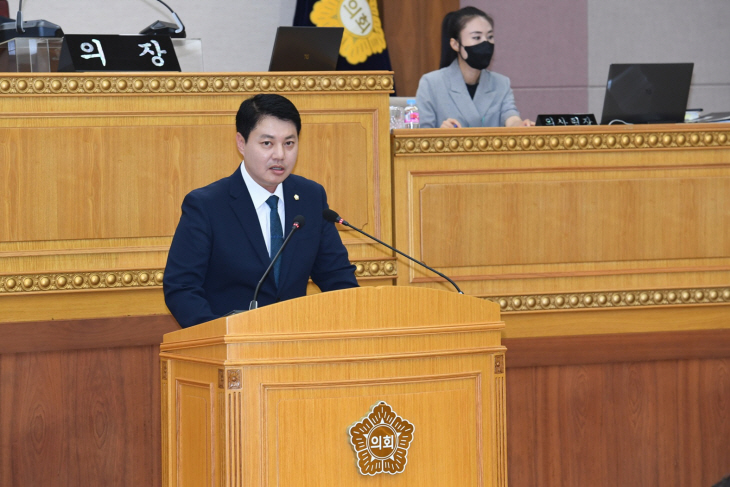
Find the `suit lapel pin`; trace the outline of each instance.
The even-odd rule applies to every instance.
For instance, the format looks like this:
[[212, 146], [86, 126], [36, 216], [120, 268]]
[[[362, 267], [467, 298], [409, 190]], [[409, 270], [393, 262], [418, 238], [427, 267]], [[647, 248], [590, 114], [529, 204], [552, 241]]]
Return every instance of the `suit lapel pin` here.
[[298, 201], [299, 200], [299, 196], [298, 194], [294, 194], [294, 200]]

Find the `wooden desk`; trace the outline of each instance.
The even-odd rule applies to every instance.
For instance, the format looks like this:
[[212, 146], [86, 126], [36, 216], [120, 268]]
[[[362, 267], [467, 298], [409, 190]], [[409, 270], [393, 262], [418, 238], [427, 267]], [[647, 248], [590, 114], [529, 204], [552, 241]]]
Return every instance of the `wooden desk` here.
[[[730, 136], [727, 124], [610, 127], [430, 130], [398, 130], [392, 135], [395, 233], [396, 246], [452, 277], [466, 293], [498, 301], [506, 324], [502, 342], [507, 346], [507, 405], [509, 476], [510, 486], [712, 485], [730, 472], [730, 429], [726, 406], [730, 401]], [[441, 279], [399, 260], [398, 284], [449, 289]]]

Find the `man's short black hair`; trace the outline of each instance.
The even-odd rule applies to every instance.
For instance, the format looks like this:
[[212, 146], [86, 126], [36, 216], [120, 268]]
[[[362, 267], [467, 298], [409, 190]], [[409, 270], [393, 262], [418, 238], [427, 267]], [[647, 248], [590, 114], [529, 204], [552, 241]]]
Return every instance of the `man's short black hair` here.
[[296, 107], [289, 99], [277, 94], [258, 94], [243, 101], [236, 115], [236, 126], [237, 132], [241, 134], [246, 142], [250, 134], [254, 129], [262, 118], [266, 116], [271, 116], [284, 121], [292, 122], [296, 127], [297, 135], [299, 135], [301, 128], [301, 120], [300, 115]]

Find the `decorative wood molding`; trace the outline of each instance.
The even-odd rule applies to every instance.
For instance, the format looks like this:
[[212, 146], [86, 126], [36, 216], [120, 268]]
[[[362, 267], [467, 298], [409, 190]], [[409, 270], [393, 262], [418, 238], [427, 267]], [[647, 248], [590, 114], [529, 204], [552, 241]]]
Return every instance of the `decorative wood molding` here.
[[512, 152], [538, 152], [616, 150], [646, 150], [686, 148], [713, 148], [730, 146], [730, 130], [719, 129], [715, 131], [703, 130], [684, 132], [646, 132], [627, 134], [604, 132], [589, 133], [516, 135], [492, 136], [475, 135], [471, 136], [445, 136], [441, 135], [412, 137], [394, 137], [392, 147], [394, 155], [407, 154], [481, 153]]
[[524, 312], [557, 310], [616, 308], [628, 308], [658, 306], [687, 305], [705, 305], [730, 303], [730, 287], [668, 289], [594, 292], [563, 293], [539, 295], [523, 295], [488, 297], [483, 298], [499, 303], [501, 312]]
[[[217, 421], [217, 433], [221, 444], [225, 444], [225, 439], [227, 435], [227, 421], [225, 420], [227, 412], [226, 408], [227, 400], [227, 396], [241, 393], [231, 392], [226, 392], [224, 388], [218, 390], [216, 395], [215, 406], [217, 410], [216, 413], [221, 420]], [[225, 455], [220, 453], [217, 457], [218, 461], [216, 467], [220, 473], [219, 477], [223, 485], [235, 485], [230, 483], [224, 484], [226, 468]]]
[[505, 370], [505, 356], [502, 354], [498, 355], [494, 355], [494, 365], [495, 369], [494, 371], [495, 375], [497, 375], [504, 374]]
[[371, 338], [386, 338], [411, 336], [415, 334], [422, 335], [449, 335], [461, 333], [474, 333], [504, 329], [505, 323], [501, 322], [450, 325], [446, 324], [435, 326], [403, 328], [383, 328], [368, 330], [354, 330], [307, 333], [268, 334], [250, 333], [243, 335], [230, 335], [210, 337], [202, 339], [179, 341], [160, 344], [160, 351], [169, 352], [174, 350], [237, 344], [254, 344], [276, 342], [280, 343], [293, 342], [299, 343], [307, 341], [364, 339]]
[[[161, 412], [161, 444], [162, 458], [169, 458], [170, 444], [169, 411], [169, 407], [165, 407], [169, 404], [169, 395], [168, 368], [169, 360], [161, 360], [160, 364], [161, 368], [160, 398], [162, 407]], [[168, 464], [162, 463], [162, 485], [169, 485], [171, 466]]]
[[[50, 248], [27, 250], [0, 250], [0, 259], [37, 257], [58, 256], [102, 255], [115, 254], [135, 254], [159, 252], [168, 252], [170, 245], [168, 242], [166, 245], [150, 245], [128, 246], [100, 246], [85, 248]], [[114, 116], [121, 117], [120, 113]], [[52, 243], [51, 240], [46, 242]]]
[[397, 277], [397, 264], [394, 258], [393, 260], [384, 260], [364, 261], [352, 262], [356, 265], [355, 276], [359, 278], [372, 277]]
[[[496, 427], [496, 436], [497, 450], [496, 455], [498, 459], [497, 466], [497, 487], [507, 487], [507, 468], [508, 463], [507, 458], [507, 443], [506, 410], [506, 382], [504, 372], [504, 368], [502, 368], [502, 374], [495, 377], [494, 388], [495, 415], [497, 419], [495, 423]], [[502, 356], [502, 365], [504, 365], [504, 356]]]
[[227, 389], [231, 390], [234, 389], [242, 389], [242, 369], [231, 369], [227, 371]]
[[691, 330], [588, 335], [515, 338], [504, 338], [503, 343], [508, 349], [510, 356], [509, 371], [522, 367], [543, 367], [638, 362], [676, 360], [707, 360], [730, 358], [730, 329]]
[[158, 287], [162, 285], [163, 269], [145, 269], [143, 270], [128, 270], [60, 273], [11, 275], [0, 276], [0, 297], [4, 294], [58, 291], [66, 291], [123, 288]]
[[398, 385], [428, 382], [450, 381], [463, 379], [475, 381], [475, 390], [480, 390], [482, 383], [482, 373], [479, 371], [471, 371], [469, 372], [447, 373], [436, 373], [429, 375], [410, 375], [382, 378], [353, 379], [339, 380], [329, 380], [321, 381], [261, 383], [261, 389], [265, 397], [268, 396], [270, 392], [275, 391], [320, 388], [320, 389], [331, 388], [347, 387], [393, 385]]
[[[406, 360], [450, 356], [504, 353], [507, 349], [503, 346], [484, 346], [486, 347], [418, 352], [409, 352], [356, 356], [357, 355], [304, 358], [262, 358], [240, 359], [216, 359], [179, 355], [173, 352], [161, 352], [160, 357], [166, 359], [175, 359], [181, 361], [207, 364], [217, 366], [223, 365], [238, 366], [263, 366], [309, 364], [313, 365], [320, 364], [386, 361], [404, 359]], [[230, 370], [229, 372], [229, 389], [233, 389], [230, 386]]]
[[115, 73], [111, 75], [87, 74], [72, 74], [56, 75], [52, 74], [34, 75], [21, 74], [15, 75], [5, 74], [0, 77], [0, 96], [7, 95], [21, 96], [72, 94], [95, 95], [124, 94], [177, 94], [194, 94], [251, 93], [269, 92], [270, 93], [378, 91], [391, 92], [393, 87], [393, 74], [385, 72], [350, 73], [346, 74], [340, 73], [319, 73], [297, 74], [297, 75], [278, 73], [215, 74], [165, 73], [164, 75], [135, 73], [129, 74]]
[[225, 407], [225, 421], [220, 421], [228, 427], [226, 440], [228, 444], [229, 458], [235, 460], [229, 461], [222, 460], [227, 469], [221, 472], [221, 477], [225, 478], [227, 486], [242, 486], [244, 473], [242, 470], [242, 463], [239, 459], [243, 458], [244, 431], [240, 420], [243, 416], [242, 392], [228, 392]]
[[[481, 297], [499, 303], [501, 312], [528, 312], [554, 310], [620, 308], [681, 305], [704, 305], [730, 303], [730, 287], [713, 287], [711, 288], [692, 288], [564, 293], [532, 295], [486, 296]], [[69, 291], [90, 291], [102, 289], [116, 289], [162, 287], [163, 269], [147, 269], [145, 270], [132, 270], [13, 275], [0, 276], [0, 296], [21, 293], [29, 293]], [[383, 277], [397, 277], [397, 265], [396, 260], [356, 261], [356, 278]]]
[[[34, 274], [20, 274], [0, 276], [0, 295], [14, 293], [30, 293], [58, 291], [69, 291], [150, 287], [161, 287], [165, 269], [145, 269], [143, 270], [127, 270]], [[385, 260], [352, 262], [356, 265], [355, 275], [359, 278], [380, 277], [397, 277], [397, 264], [394, 260]]]
[[[574, 277], [587, 277], [627, 275], [643, 275], [700, 272], [730, 272], [730, 266], [709, 265], [705, 266], [682, 266], [661, 268], [657, 267], [647, 268], [632, 268], [627, 264], [626, 267], [598, 270], [581, 270], [555, 271], [507, 273], [500, 274], [476, 273], [465, 276], [452, 276], [453, 281], [462, 282], [488, 280], [505, 280], [551, 278]], [[444, 282], [443, 278], [436, 276], [413, 277], [410, 282], [416, 284], [440, 282]], [[641, 261], [632, 261], [628, 263], [635, 263]]]
[[[58, 319], [39, 321], [5, 322], [0, 324], [0, 354], [11, 354], [53, 352], [62, 352], [111, 348], [152, 347], [158, 348], [165, 334], [181, 328], [170, 314], [166, 315], [129, 316], [110, 318], [78, 319]], [[160, 364], [167, 363], [167, 359], [161, 358]], [[161, 370], [161, 378], [165, 372]], [[1, 304], [0, 309], [5, 310]]]

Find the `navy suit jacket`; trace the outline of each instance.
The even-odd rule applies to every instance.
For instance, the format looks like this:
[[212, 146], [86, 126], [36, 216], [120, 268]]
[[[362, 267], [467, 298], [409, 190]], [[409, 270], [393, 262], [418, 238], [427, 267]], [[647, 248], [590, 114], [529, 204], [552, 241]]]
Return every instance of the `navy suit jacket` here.
[[[247, 310], [257, 284], [271, 261], [266, 246], [257, 214], [239, 168], [233, 175], [191, 192], [183, 200], [181, 218], [172, 241], [164, 274], [163, 286], [166, 304], [181, 327], [188, 327], [224, 316], [234, 310]], [[334, 225], [322, 219], [322, 211], [328, 207], [324, 188], [319, 183], [291, 174], [283, 183], [285, 208], [284, 237], [291, 231], [294, 217], [302, 214], [305, 218], [305, 225], [295, 232], [282, 254], [278, 288], [271, 272], [261, 287], [257, 300], [260, 306], [305, 295], [309, 277], [323, 291], [342, 289], [358, 286], [347, 252]]]

